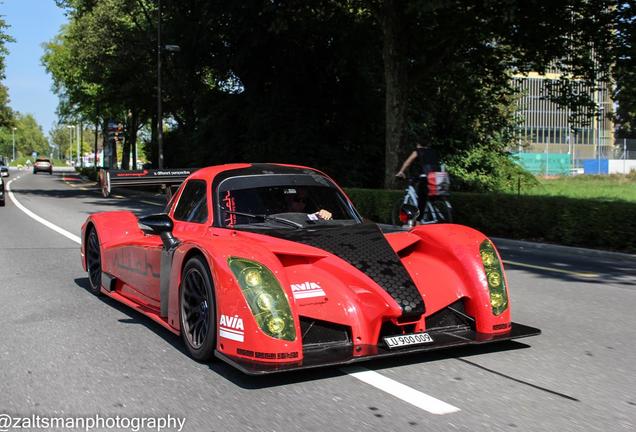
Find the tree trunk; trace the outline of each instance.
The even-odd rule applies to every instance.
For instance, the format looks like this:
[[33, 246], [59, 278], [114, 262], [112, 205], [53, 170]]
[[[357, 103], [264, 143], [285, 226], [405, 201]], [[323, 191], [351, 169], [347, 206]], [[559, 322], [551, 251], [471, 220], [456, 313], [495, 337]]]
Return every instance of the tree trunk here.
[[384, 36], [383, 45], [383, 54], [385, 81], [385, 175], [384, 183], [386, 188], [396, 188], [395, 175], [399, 169], [401, 159], [405, 157], [407, 152], [406, 134], [407, 92], [408, 87], [407, 58], [402, 29], [404, 24], [402, 5], [399, 0], [385, 0], [383, 9], [379, 13]]
[[[98, 168], [98, 163], [97, 159], [98, 155], [98, 149], [99, 127], [99, 110], [97, 110], [98, 112], [95, 119], [95, 127], [94, 148], [94, 165], [96, 172]], [[102, 167], [103, 165], [103, 161], [101, 161]]]
[[137, 135], [139, 123], [139, 112], [137, 108], [133, 108], [131, 113], [129, 137], [132, 154], [131, 161], [131, 169], [137, 169]]
[[151, 145], [150, 147], [151, 151], [150, 160], [151, 158], [153, 168], [158, 168], [158, 145], [157, 128], [156, 126], [158, 121], [157, 116], [156, 110], [152, 115], [151, 139]]
[[130, 170], [130, 146], [131, 124], [131, 117], [130, 113], [126, 118], [126, 122], [125, 126], [124, 141], [122, 147], [122, 161], [121, 168], [124, 170]]

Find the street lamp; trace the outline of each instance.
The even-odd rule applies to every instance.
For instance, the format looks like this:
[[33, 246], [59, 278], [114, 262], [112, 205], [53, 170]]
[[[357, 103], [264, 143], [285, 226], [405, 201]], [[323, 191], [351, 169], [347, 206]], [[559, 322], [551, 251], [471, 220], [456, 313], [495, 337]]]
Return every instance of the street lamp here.
[[168, 45], [162, 46], [161, 35], [162, 5], [162, 0], [158, 0], [157, 33], [157, 133], [158, 155], [158, 169], [164, 169], [163, 138], [163, 128], [162, 95], [161, 84], [162, 86], [162, 77], [161, 73], [162, 67], [162, 61], [161, 54], [163, 49], [170, 52], [180, 52], [180, 46], [176, 45]]
[[67, 125], [67, 127], [69, 130], [69, 159], [71, 162], [72, 164], [72, 134], [74, 127], [73, 125]]
[[15, 143], [15, 131], [18, 129], [15, 127], [12, 128], [13, 147], [13, 158], [14, 162], [16, 158]]
[[163, 169], [164, 162], [163, 149], [163, 134], [162, 107], [161, 84], [161, 52], [162, 48], [161, 39], [161, 28], [162, 6], [162, 1], [158, 0], [157, 38], [157, 133], [158, 155], [158, 168]]

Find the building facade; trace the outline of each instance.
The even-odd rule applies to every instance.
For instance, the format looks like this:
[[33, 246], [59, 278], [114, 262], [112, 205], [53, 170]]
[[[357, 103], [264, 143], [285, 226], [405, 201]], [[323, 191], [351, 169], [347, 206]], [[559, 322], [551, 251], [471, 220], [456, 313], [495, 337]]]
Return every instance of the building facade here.
[[518, 137], [518, 151], [530, 153], [561, 154], [569, 154], [574, 167], [581, 165], [576, 162], [585, 159], [606, 158], [614, 148], [614, 124], [608, 117], [614, 109], [608, 85], [603, 83], [595, 92], [581, 83], [578, 92], [591, 94], [597, 108], [597, 113], [584, 109], [575, 120], [570, 110], [548, 100], [548, 88], [552, 85], [557, 85], [562, 76], [556, 71], [552, 70], [545, 74], [532, 73], [513, 76], [513, 83], [520, 96], [517, 102], [517, 109], [521, 119]]

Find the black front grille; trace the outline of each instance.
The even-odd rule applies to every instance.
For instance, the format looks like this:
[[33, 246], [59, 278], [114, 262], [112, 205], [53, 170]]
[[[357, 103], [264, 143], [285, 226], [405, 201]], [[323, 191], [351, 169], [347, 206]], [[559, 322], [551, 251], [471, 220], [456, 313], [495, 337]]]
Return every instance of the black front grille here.
[[352, 345], [351, 332], [350, 327], [307, 317], [299, 316], [302, 335], [303, 350], [314, 348], [323, 348], [327, 346], [343, 346]]
[[384, 337], [391, 336], [406, 334], [411, 334], [415, 332], [415, 324], [397, 325], [390, 321], [385, 321], [382, 325], [379, 337], [379, 341], [382, 341]]
[[433, 314], [425, 319], [427, 331], [437, 329], [441, 329], [463, 327], [474, 327], [474, 319], [466, 314], [464, 304], [464, 299], [461, 299]]

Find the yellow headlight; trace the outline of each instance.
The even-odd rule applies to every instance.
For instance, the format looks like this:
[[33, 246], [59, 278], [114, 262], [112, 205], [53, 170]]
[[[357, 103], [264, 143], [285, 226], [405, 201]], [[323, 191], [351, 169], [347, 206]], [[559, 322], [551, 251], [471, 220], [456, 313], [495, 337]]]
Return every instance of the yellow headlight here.
[[272, 317], [268, 322], [267, 324], [268, 328], [271, 333], [276, 334], [282, 333], [285, 327], [285, 322], [282, 318], [276, 317]]
[[274, 303], [274, 299], [270, 294], [266, 293], [260, 293], [256, 299], [257, 306], [262, 310], [272, 310], [273, 308]]
[[488, 283], [494, 288], [498, 287], [501, 283], [501, 277], [499, 273], [495, 271], [493, 271], [488, 273], [487, 278], [488, 276]]
[[485, 267], [491, 267], [495, 265], [496, 263], [496, 257], [494, 253], [489, 251], [481, 251], [481, 255], [482, 261]]
[[490, 302], [492, 307], [496, 309], [501, 307], [504, 305], [505, 301], [503, 295], [500, 293], [492, 293], [490, 296]]
[[246, 284], [251, 288], [257, 287], [262, 284], [262, 278], [260, 270], [255, 268], [250, 268], [245, 270], [243, 276]]

